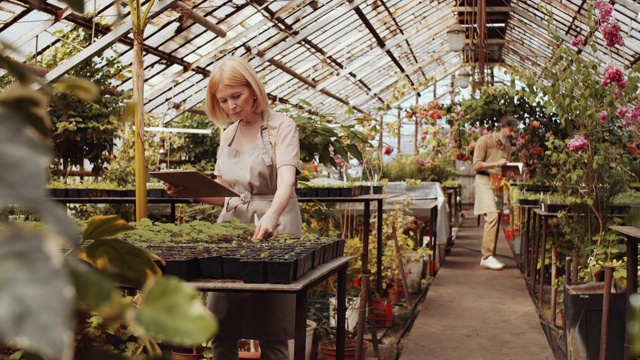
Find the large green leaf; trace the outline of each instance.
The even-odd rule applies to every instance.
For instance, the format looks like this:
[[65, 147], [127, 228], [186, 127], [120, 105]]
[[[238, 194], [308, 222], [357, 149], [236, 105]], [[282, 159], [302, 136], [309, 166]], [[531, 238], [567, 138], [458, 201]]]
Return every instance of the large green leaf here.
[[143, 290], [144, 296], [139, 309], [130, 313], [132, 325], [136, 331], [158, 341], [165, 341], [175, 345], [197, 345], [210, 339], [217, 332], [218, 326], [217, 321], [214, 316], [204, 305], [198, 293], [195, 289], [174, 276], [163, 276], [150, 281]]
[[82, 0], [62, 0], [62, 1], [70, 6], [73, 10], [79, 14], [83, 14], [84, 12], [84, 1]]
[[83, 232], [83, 240], [91, 240], [107, 238], [129, 230], [135, 230], [135, 227], [131, 226], [127, 222], [116, 215], [109, 215], [105, 216], [95, 216], [90, 219], [89, 220]]
[[63, 255], [57, 246], [58, 242], [53, 238], [44, 238], [42, 233], [23, 229], [9, 228], [0, 233], [0, 343], [14, 343], [17, 347], [40, 354], [52, 360], [64, 359], [72, 359], [74, 343], [73, 311], [75, 302], [75, 291], [63, 267]]
[[76, 288], [78, 305], [94, 311], [99, 311], [104, 305], [114, 305], [117, 307], [120, 302], [120, 294], [117, 290], [114, 283], [89, 264], [83, 261], [71, 257], [68, 262], [71, 276]]
[[100, 96], [100, 90], [98, 86], [97, 86], [89, 80], [80, 78], [75, 78], [71, 77], [62, 79], [54, 84], [55, 89], [60, 92], [66, 92], [71, 94], [85, 101], [93, 101], [97, 100]]
[[147, 281], [153, 277], [161, 274], [160, 270], [153, 260], [154, 255], [145, 250], [121, 240], [110, 240], [96, 239], [93, 243], [86, 247], [86, 260], [91, 263], [99, 269], [105, 271], [119, 280], [128, 279], [127, 284], [138, 287], [140, 287]]
[[0, 172], [0, 206], [4, 204], [18, 204], [39, 213], [48, 224], [68, 242], [70, 246], [76, 247], [81, 239], [77, 227], [66, 214], [64, 210], [46, 199], [46, 185], [48, 181], [47, 169], [51, 160], [50, 149], [44, 137], [40, 136], [34, 129], [38, 129], [37, 123], [42, 127], [46, 127], [47, 122], [45, 102], [37, 96], [25, 91], [22, 95], [15, 97], [0, 96], [0, 151], [3, 155], [0, 159], [0, 168], [8, 170]]

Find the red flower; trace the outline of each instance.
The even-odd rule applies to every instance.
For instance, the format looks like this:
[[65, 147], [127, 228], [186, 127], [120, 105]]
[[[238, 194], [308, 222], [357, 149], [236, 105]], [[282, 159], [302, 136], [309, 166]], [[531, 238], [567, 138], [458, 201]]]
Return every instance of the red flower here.
[[586, 40], [585, 40], [584, 36], [579, 36], [575, 38], [571, 41], [572, 46], [577, 47], [586, 44]]
[[394, 149], [392, 147], [388, 146], [384, 149], [384, 154], [386, 155], [390, 155], [393, 151]]

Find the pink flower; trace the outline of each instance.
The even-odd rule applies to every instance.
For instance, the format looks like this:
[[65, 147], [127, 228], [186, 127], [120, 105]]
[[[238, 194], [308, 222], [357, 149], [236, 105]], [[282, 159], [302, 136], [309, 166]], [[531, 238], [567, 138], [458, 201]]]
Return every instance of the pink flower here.
[[605, 87], [609, 86], [611, 83], [615, 83], [618, 88], [624, 88], [627, 86], [627, 82], [625, 80], [624, 75], [620, 69], [612, 65], [608, 65], [605, 69], [605, 73], [601, 83], [602, 86]]
[[608, 115], [607, 111], [604, 111], [604, 110], [600, 113], [599, 118], [600, 122], [603, 123], [605, 122], [608, 117]]
[[412, 274], [412, 268], [407, 268], [405, 271], [405, 278], [406, 278], [410, 277], [408, 276]]
[[593, 6], [599, 11], [599, 19], [600, 23], [607, 23], [610, 21], [610, 17], [613, 11], [613, 6], [607, 2], [599, 0], [598, 0], [596, 1], [595, 1]]
[[624, 118], [628, 113], [629, 109], [626, 107], [622, 107], [617, 110], [618, 117]]
[[600, 30], [605, 38], [607, 47], [614, 47], [615, 45], [624, 46], [624, 40], [620, 33], [620, 25], [617, 23], [613, 23], [611, 24], [607, 24], [600, 26]]
[[585, 39], [584, 36], [577, 36], [577, 37], [573, 39], [571, 43], [572, 45], [572, 46], [576, 47], [587, 44]]
[[392, 147], [388, 146], [384, 149], [384, 154], [386, 155], [390, 155], [393, 151], [394, 149]]
[[636, 105], [631, 112], [630, 117], [631, 120], [637, 120], [639, 117], [640, 119], [640, 105]]
[[569, 141], [567, 145], [570, 151], [577, 152], [578, 152], [582, 150], [586, 147], [588, 143], [586, 139], [583, 137], [579, 135], [575, 135], [573, 139]]

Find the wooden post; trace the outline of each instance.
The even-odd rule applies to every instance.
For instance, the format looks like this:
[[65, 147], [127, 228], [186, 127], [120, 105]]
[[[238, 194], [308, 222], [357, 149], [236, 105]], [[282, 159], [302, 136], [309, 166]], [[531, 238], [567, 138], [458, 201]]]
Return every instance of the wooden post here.
[[405, 275], [404, 266], [402, 260], [399, 244], [397, 236], [397, 230], [394, 224], [392, 228], [392, 232], [396, 253], [397, 260], [400, 271], [404, 289], [405, 295], [405, 299], [409, 308], [413, 307], [412, 306]]
[[401, 141], [402, 123], [402, 119], [401, 108], [399, 107], [397, 108], [398, 112], [398, 134], [397, 151], [398, 156], [401, 152]]
[[144, 26], [139, 30], [135, 25], [132, 29], [134, 39], [133, 72], [132, 80], [133, 86], [133, 95], [136, 108], [135, 111], [135, 143], [134, 150], [135, 168], [136, 214], [136, 222], [148, 217], [146, 180], [147, 172], [145, 161], [144, 132], [144, 68], [142, 47], [144, 34]]

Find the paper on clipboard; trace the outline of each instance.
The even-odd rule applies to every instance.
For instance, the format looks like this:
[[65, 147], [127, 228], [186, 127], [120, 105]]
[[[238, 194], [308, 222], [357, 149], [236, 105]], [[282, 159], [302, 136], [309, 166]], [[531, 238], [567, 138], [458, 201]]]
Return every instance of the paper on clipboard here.
[[185, 188], [185, 192], [191, 197], [197, 198], [202, 197], [238, 197], [240, 195], [231, 189], [217, 182], [201, 172], [193, 170], [166, 170], [162, 171], [157, 171], [149, 172], [149, 175], [159, 179], [174, 186], [181, 186]]
[[503, 176], [507, 176], [510, 173], [514, 176], [522, 175], [523, 163], [517, 162], [510, 162], [502, 166], [502, 172]]

